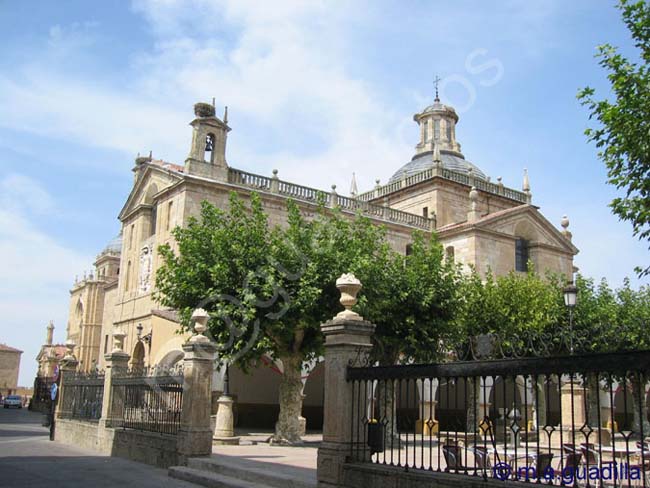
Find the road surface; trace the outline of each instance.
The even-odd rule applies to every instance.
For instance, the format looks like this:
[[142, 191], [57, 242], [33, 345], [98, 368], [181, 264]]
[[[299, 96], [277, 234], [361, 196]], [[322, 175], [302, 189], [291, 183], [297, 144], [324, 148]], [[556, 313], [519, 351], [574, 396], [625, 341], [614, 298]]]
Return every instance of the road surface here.
[[105, 487], [172, 488], [196, 488], [196, 485], [168, 478], [165, 470], [139, 463], [118, 458], [104, 456], [94, 452], [85, 451], [73, 446], [49, 441], [49, 429], [41, 426], [42, 414], [27, 411], [27, 409], [8, 409], [0, 408], [0, 487], [59, 488], [101, 488]]

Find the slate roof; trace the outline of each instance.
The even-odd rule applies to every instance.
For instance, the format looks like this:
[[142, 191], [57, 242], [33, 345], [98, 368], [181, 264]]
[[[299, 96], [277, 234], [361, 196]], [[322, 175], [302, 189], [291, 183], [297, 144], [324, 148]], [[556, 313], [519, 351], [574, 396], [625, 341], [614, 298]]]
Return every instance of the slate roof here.
[[[468, 173], [470, 166], [474, 176], [480, 179], [487, 180], [486, 175], [475, 165], [457, 153], [444, 150], [441, 150], [440, 153], [443, 167], [457, 172]], [[431, 151], [415, 155], [412, 160], [403, 166], [389, 179], [389, 183], [412, 175], [426, 170], [432, 168], [434, 164]]]

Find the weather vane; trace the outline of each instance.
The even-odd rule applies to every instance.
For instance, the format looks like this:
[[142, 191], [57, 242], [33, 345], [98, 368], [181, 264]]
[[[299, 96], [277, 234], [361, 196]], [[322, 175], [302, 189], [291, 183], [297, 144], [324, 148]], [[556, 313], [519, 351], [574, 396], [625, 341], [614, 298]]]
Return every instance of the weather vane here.
[[441, 80], [441, 78], [440, 77], [436, 75], [435, 79], [434, 77], [435, 92], [436, 96], [435, 97], [435, 101], [437, 102], [441, 101], [439, 99], [439, 83]]

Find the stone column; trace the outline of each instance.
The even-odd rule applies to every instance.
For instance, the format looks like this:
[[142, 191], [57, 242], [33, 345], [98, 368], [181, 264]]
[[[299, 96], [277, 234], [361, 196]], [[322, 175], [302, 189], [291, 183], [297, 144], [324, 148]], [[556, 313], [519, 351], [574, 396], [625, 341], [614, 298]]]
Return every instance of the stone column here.
[[123, 344], [126, 334], [122, 332], [115, 332], [113, 335], [113, 348], [111, 352], [105, 355], [105, 368], [104, 387], [101, 417], [99, 423], [100, 427], [104, 428], [109, 427], [117, 427], [121, 426], [123, 414], [123, 406], [124, 402], [123, 393], [120, 389], [113, 389], [113, 381], [114, 377], [124, 374], [128, 368], [129, 355], [123, 351]]
[[202, 334], [206, 329], [206, 324], [196, 320], [195, 325], [196, 334], [186, 343], [182, 346], [185, 354], [183, 365], [183, 394], [180, 426], [177, 438], [177, 449], [181, 464], [189, 457], [210, 455], [212, 451], [211, 408], [211, 384], [216, 350], [217, 346]]
[[234, 420], [233, 405], [234, 401], [230, 395], [229, 386], [229, 363], [224, 363], [223, 367], [225, 367], [223, 389], [221, 396], [217, 400], [218, 406], [213, 433], [214, 433], [212, 440], [214, 445], [238, 445], [240, 438], [234, 435]]
[[351, 450], [351, 444], [359, 441], [352, 438], [351, 425], [353, 390], [351, 384], [346, 381], [347, 366], [360, 354], [368, 353], [372, 347], [371, 340], [375, 327], [350, 309], [356, 302], [356, 295], [361, 287], [360, 283], [352, 274], [346, 274], [337, 280], [337, 286], [342, 293], [341, 302], [347, 309], [340, 313], [332, 320], [321, 325], [321, 330], [325, 337], [325, 357], [324, 380], [325, 387], [323, 441], [318, 451], [317, 474], [319, 488], [343, 486], [343, 466]]
[[585, 388], [574, 379], [570, 380], [561, 387], [561, 407], [562, 425], [566, 427], [573, 427], [577, 430], [586, 423], [585, 400]]

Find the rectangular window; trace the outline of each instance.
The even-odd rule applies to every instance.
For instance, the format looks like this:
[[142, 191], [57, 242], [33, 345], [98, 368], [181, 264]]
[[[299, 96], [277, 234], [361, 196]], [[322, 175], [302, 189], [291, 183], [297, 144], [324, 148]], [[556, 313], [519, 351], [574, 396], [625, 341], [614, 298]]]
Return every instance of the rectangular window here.
[[515, 244], [515, 271], [527, 271], [527, 266], [529, 258], [529, 243], [526, 239], [517, 238]]
[[434, 140], [436, 140], [436, 141], [440, 139], [440, 120], [435, 120], [434, 123]]
[[105, 335], [104, 348], [104, 354], [107, 354], [108, 352], [108, 347], [109, 335]]
[[423, 207], [422, 211], [422, 215], [424, 218], [428, 218], [428, 207]]
[[133, 223], [130, 227], [129, 240], [129, 249], [132, 249], [133, 245], [134, 235], [134, 230], [135, 226]]
[[150, 227], [150, 231], [149, 236], [154, 235], [156, 232], [157, 220], [157, 204], [154, 203], [152, 207], [151, 214]]
[[429, 121], [427, 120], [425, 120], [423, 126], [424, 137], [424, 141], [425, 143], [429, 141]]
[[450, 123], [448, 121], [446, 124], [446, 128], [447, 140], [451, 142], [452, 138], [452, 128]]

